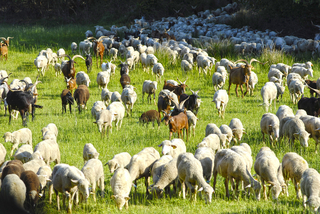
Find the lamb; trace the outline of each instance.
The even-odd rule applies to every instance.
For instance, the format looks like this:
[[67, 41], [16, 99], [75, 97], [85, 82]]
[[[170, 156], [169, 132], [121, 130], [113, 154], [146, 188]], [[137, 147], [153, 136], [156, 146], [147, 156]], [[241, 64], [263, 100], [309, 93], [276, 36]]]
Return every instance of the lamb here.
[[1, 192], [0, 191], [2, 209], [8, 213], [29, 213], [25, 210], [24, 206], [24, 204], [26, 197], [26, 187], [23, 181], [15, 174], [11, 174], [6, 176], [7, 177], [2, 180]]
[[131, 190], [132, 182], [132, 178], [128, 170], [123, 168], [118, 168], [115, 172], [110, 181], [111, 189], [112, 187], [113, 195], [110, 197], [115, 200], [116, 205], [120, 211], [122, 209], [124, 205], [127, 210], [128, 208], [128, 200], [130, 199], [129, 195]]
[[32, 171], [26, 171], [22, 172], [20, 177], [21, 179], [24, 183], [26, 187], [26, 199], [29, 204], [33, 207], [35, 207], [38, 202], [39, 198], [40, 186], [40, 182], [38, 176]]
[[186, 60], [182, 60], [181, 63], [181, 69], [184, 75], [185, 74], [187, 73], [187, 72], [192, 70], [192, 65]]
[[[172, 160], [173, 159], [171, 155], [163, 155], [161, 158], [156, 161], [155, 162], [152, 167], [151, 174], [152, 175], [153, 183], [157, 183], [158, 180], [161, 175], [163, 169], [165, 164], [166, 164]], [[152, 187], [152, 185], [149, 186]]]
[[274, 100], [274, 105], [276, 106], [277, 91], [277, 87], [276, 86], [273, 82], [267, 82], [261, 89], [261, 95], [263, 99], [263, 104], [260, 105], [264, 106], [266, 112], [268, 112], [268, 107], [272, 105], [272, 101]]
[[51, 131], [57, 138], [58, 134], [58, 130], [57, 126], [53, 123], [49, 123], [46, 127], [42, 128], [41, 133], [42, 131], [42, 136], [44, 136], [47, 131]]
[[305, 115], [306, 116], [301, 116], [300, 118], [303, 122], [305, 126], [307, 132], [310, 133], [311, 137], [315, 140], [315, 153], [317, 153], [318, 146], [320, 135], [319, 131], [320, 127], [320, 119], [317, 117], [316, 117]]
[[263, 137], [263, 142], [264, 140], [264, 136], [265, 134], [269, 135], [270, 144], [273, 146], [274, 145], [273, 142], [277, 142], [277, 141], [279, 137], [279, 127], [280, 123], [279, 118], [275, 115], [271, 113], [265, 113], [262, 117], [260, 122], [260, 126]]
[[147, 54], [146, 59], [146, 67], [149, 69], [150, 66], [155, 66], [153, 65], [157, 64], [158, 60], [156, 56], [152, 54]]
[[162, 147], [162, 154], [165, 155], [169, 155], [173, 157], [173, 158], [177, 158], [181, 153], [185, 153], [186, 151], [186, 147], [184, 142], [182, 139], [178, 139], [176, 138], [171, 140], [164, 140], [160, 145], [159, 143], [158, 147]]
[[156, 76], [157, 82], [159, 78], [160, 82], [161, 82], [161, 76], [163, 76], [165, 70], [162, 64], [160, 63], [156, 63], [155, 65], [154, 63], [153, 70], [152, 68], [154, 74], [155, 74]]
[[86, 143], [83, 150], [83, 155], [84, 163], [86, 164], [87, 161], [91, 159], [97, 159], [99, 158], [99, 154], [95, 148], [91, 143]]
[[213, 123], [209, 123], [206, 127], [205, 134], [205, 136], [208, 136], [210, 134], [217, 134], [219, 136], [220, 140], [220, 144], [221, 148], [225, 148], [226, 146], [226, 141], [227, 139], [225, 134], [222, 134], [221, 130], [217, 127], [217, 125]]
[[[186, 112], [188, 119], [188, 127], [191, 129], [192, 127], [193, 131], [193, 135], [195, 136], [195, 131], [197, 120], [199, 120], [199, 118], [197, 118], [197, 117], [192, 111], [188, 110]], [[191, 135], [191, 130], [190, 131], [190, 137]]]
[[147, 93], [148, 95], [147, 99], [149, 104], [151, 103], [151, 95], [153, 94], [154, 99], [154, 103], [156, 106], [155, 97], [155, 93], [157, 89], [157, 83], [156, 81], [146, 80], [145, 80], [143, 84], [142, 91], [142, 100], [144, 103], [144, 94]]
[[[305, 170], [309, 168], [308, 164], [306, 160], [296, 153], [292, 152], [291, 152], [284, 154], [282, 161], [282, 168], [283, 176], [287, 186], [288, 186], [288, 182], [290, 178], [294, 184], [295, 189], [297, 198], [299, 199], [301, 195], [300, 190], [300, 186], [299, 184]], [[289, 196], [288, 189], [287, 190], [287, 196]]]
[[[15, 152], [14, 157], [15, 160], [19, 160], [23, 163], [24, 163], [28, 162], [31, 158], [32, 157], [33, 149], [31, 145], [25, 144], [27, 145], [23, 145]], [[2, 162], [1, 160], [0, 163]]]
[[145, 178], [146, 194], [149, 195], [149, 191], [148, 187], [149, 183], [148, 178], [151, 174], [150, 173], [152, 167], [155, 161], [160, 158], [160, 156], [159, 152], [152, 147], [146, 147], [141, 151], [137, 154], [133, 156], [132, 157], [129, 164], [129, 172], [131, 177], [131, 181], [135, 181], [143, 177]]
[[31, 157], [35, 157], [35, 154], [38, 153], [37, 156], [39, 156], [39, 159], [43, 159], [47, 164], [48, 166], [51, 162], [55, 162], [55, 164], [59, 164], [60, 162], [60, 152], [58, 143], [53, 139], [49, 139], [42, 141], [35, 146], [34, 153]]
[[72, 54], [76, 54], [77, 48], [77, 43], [73, 42], [71, 44], [71, 48]]
[[195, 152], [195, 158], [199, 160], [202, 166], [203, 172], [203, 176], [205, 180], [209, 183], [212, 177], [213, 170], [214, 166], [214, 161], [215, 155], [212, 149], [211, 149], [207, 147], [199, 147]]
[[62, 72], [61, 68], [61, 64], [57, 63], [55, 63], [54, 66], [55, 74], [57, 78], [58, 74], [61, 74]]
[[[214, 191], [212, 187], [208, 184], [206, 182], [203, 176], [203, 172], [202, 168], [201, 163], [198, 159], [196, 159], [192, 153], [183, 153], [178, 156], [177, 164], [178, 172], [179, 181], [180, 180], [183, 193], [183, 199], [185, 199], [185, 186], [186, 184], [190, 192], [190, 199], [196, 201], [196, 198], [197, 192], [204, 191], [204, 194], [206, 203], [211, 203], [212, 195]], [[197, 186], [201, 186], [200, 190]]]
[[34, 172], [35, 173], [37, 173], [40, 167], [45, 166], [47, 166], [45, 162], [41, 159], [33, 159], [29, 161], [28, 162], [23, 164], [24, 171], [25, 170], [30, 170]]
[[[4, 146], [2, 146], [4, 145], [0, 143], [0, 165], [2, 165], [5, 161], [6, 154], [6, 150]], [[19, 150], [18, 148], [17, 152]], [[32, 151], [32, 146], [31, 149]], [[1, 183], [0, 185], [1, 187]]]
[[83, 173], [80, 170], [73, 166], [70, 166], [66, 164], [59, 164], [54, 167], [52, 174], [52, 178], [53, 188], [55, 192], [57, 200], [57, 205], [58, 211], [60, 211], [60, 207], [59, 192], [63, 193], [63, 204], [65, 207], [65, 199], [69, 200], [68, 201], [68, 205], [67, 209], [68, 213], [72, 213], [72, 203], [75, 195], [79, 190], [80, 195], [86, 199], [86, 201], [89, 196], [89, 185], [90, 185], [89, 181], [85, 178]]
[[81, 109], [82, 110], [86, 109], [86, 104], [89, 98], [90, 98], [90, 94], [88, 89], [86, 85], [81, 85], [75, 90], [74, 95], [74, 99], [76, 100], [78, 107], [79, 113], [81, 113]]
[[[306, 208], [306, 204], [308, 204], [310, 208], [314, 210], [314, 212], [319, 212], [320, 200], [319, 196], [320, 192], [319, 190], [320, 180], [320, 174], [315, 169], [311, 168], [305, 170], [302, 176], [301, 181], [301, 190], [303, 197], [303, 204], [304, 208]], [[306, 198], [308, 199], [306, 202]]]
[[297, 79], [295, 79], [291, 81], [290, 84], [288, 84], [290, 95], [290, 97], [293, 103], [297, 105], [298, 99], [299, 98], [304, 94], [304, 87], [303, 83], [299, 80]]
[[96, 202], [96, 186], [99, 185], [101, 190], [101, 195], [103, 198], [104, 194], [104, 173], [103, 166], [100, 160], [96, 159], [91, 159], [87, 161], [81, 170], [83, 173], [85, 178], [89, 181], [90, 185], [92, 185], [92, 191], [94, 202]]
[[98, 114], [99, 114], [101, 110], [106, 109], [106, 104], [105, 106], [104, 102], [100, 101], [96, 101], [93, 105], [92, 110], [91, 108], [91, 113], [94, 118], [95, 119], [96, 119]]
[[118, 168], [123, 168], [127, 169], [129, 168], [129, 164], [131, 159], [131, 155], [127, 152], [124, 152], [114, 155], [112, 159], [108, 161], [105, 165], [108, 165], [110, 172], [110, 173], [114, 173]]
[[222, 76], [223, 75], [217, 72], [215, 72], [212, 77], [212, 83], [214, 87], [214, 90], [217, 91], [218, 89], [222, 89], [225, 83], [225, 78]]
[[299, 139], [300, 143], [300, 145], [304, 147], [308, 147], [309, 133], [305, 130], [305, 126], [301, 119], [297, 118], [291, 118], [286, 121], [280, 121], [280, 127], [279, 140], [281, 143], [281, 139], [284, 137], [288, 137], [289, 139], [289, 144], [291, 141], [291, 146], [295, 145], [294, 144], [294, 139], [297, 138]]
[[230, 122], [229, 126], [231, 129], [233, 133], [233, 139], [235, 142], [240, 141], [241, 141], [241, 140], [243, 133], [246, 134], [245, 129], [244, 129], [242, 124], [240, 120], [241, 119], [235, 118], [233, 118]]
[[260, 193], [261, 187], [260, 183], [253, 178], [250, 172], [247, 167], [246, 161], [241, 155], [234, 151], [229, 149], [222, 149], [216, 153], [214, 163], [214, 167], [213, 174], [214, 178], [213, 189], [215, 189], [216, 183], [216, 178], [218, 173], [225, 178], [225, 182], [226, 196], [229, 197], [229, 191], [228, 184], [229, 180], [235, 179], [236, 183], [236, 187], [235, 188], [237, 192], [240, 180], [244, 181], [246, 188], [251, 187], [253, 188], [255, 194], [256, 200], [260, 201]]
[[228, 103], [229, 97], [226, 90], [221, 89], [217, 91], [216, 91], [214, 95], [212, 103], [213, 102], [215, 102], [219, 117], [221, 116], [223, 120], [225, 113], [226, 107]]
[[151, 191], [152, 193], [156, 193], [159, 199], [161, 197], [164, 191], [164, 189], [166, 190], [166, 194], [170, 193], [170, 185], [173, 184], [177, 183], [178, 174], [177, 163], [177, 158], [174, 158], [169, 162], [164, 165], [159, 178], [158, 178], [157, 182], [153, 182], [155, 183], [150, 186], [151, 188], [152, 186]]
[[90, 83], [91, 82], [89, 76], [83, 71], [79, 71], [76, 75], [76, 81], [77, 85], [86, 85], [88, 88]]
[[[44, 191], [47, 185], [50, 187], [48, 188], [52, 188], [51, 178], [52, 172], [50, 166], [45, 165], [47, 166], [42, 166], [38, 169], [37, 173], [36, 173], [40, 182], [41, 187], [42, 189], [40, 190], [44, 192]], [[51, 202], [51, 196], [53, 195], [49, 195], [50, 200]], [[45, 198], [44, 194], [43, 195]]]
[[255, 86], [258, 82], [258, 78], [255, 72], [251, 71], [249, 79], [249, 84], [248, 82], [249, 86], [250, 96], [254, 95], [253, 94], [253, 91], [255, 87]]
[[218, 128], [222, 131], [220, 132], [226, 136], [226, 139], [227, 143], [226, 147], [229, 148], [229, 145], [232, 139], [233, 134], [231, 128], [227, 125], [224, 124], [222, 125]]
[[97, 114], [96, 119], [93, 123], [97, 124], [99, 132], [100, 132], [102, 136], [105, 135], [106, 130], [107, 132], [107, 137], [109, 137], [109, 129], [112, 134], [112, 123], [114, 119], [114, 117], [118, 114], [113, 112], [112, 112], [106, 109], [107, 110], [103, 109]]
[[45, 71], [47, 68], [48, 63], [48, 59], [45, 56], [41, 55], [37, 57], [34, 61], [35, 66], [37, 67], [38, 73], [40, 73], [43, 77], [45, 73]]
[[[116, 129], [119, 130], [117, 129], [121, 128], [123, 117], [124, 119], [125, 112], [125, 108], [121, 102], [122, 101], [114, 101], [116, 102], [112, 102], [107, 108], [107, 110], [112, 111], [110, 112], [114, 113], [113, 121], [115, 122]], [[113, 95], [116, 93], [114, 92], [112, 96], [112, 101], [113, 99]], [[119, 128], [118, 125], [118, 123], [119, 124]], [[120, 125], [119, 123], [120, 122]]]
[[103, 72], [99, 72], [97, 75], [97, 79], [96, 80], [100, 90], [100, 88], [104, 89], [102, 88], [107, 88], [107, 86], [110, 81], [110, 72], [106, 71], [101, 71]]
[[283, 118], [290, 116], [294, 116], [292, 109], [289, 106], [285, 105], [281, 105], [278, 109], [276, 115], [279, 119], [280, 122]]
[[211, 148], [213, 152], [217, 152], [220, 148], [220, 139], [218, 135], [216, 134], [209, 134], [209, 135], [204, 138], [203, 138], [202, 142], [200, 142], [197, 146], [198, 148], [205, 147]]
[[132, 112], [133, 106], [135, 103], [137, 99], [137, 95], [135, 91], [132, 89], [128, 88], [124, 88], [121, 95], [121, 99], [123, 102], [125, 106], [128, 117], [131, 113], [132, 116]]
[[158, 111], [154, 110], [149, 110], [149, 111], [142, 113], [142, 114], [139, 119], [139, 123], [144, 124], [146, 123], [148, 127], [148, 123], [151, 122], [153, 123], [153, 128], [154, 126], [155, 120], [158, 124], [158, 130], [160, 127], [160, 115]]
[[32, 133], [30, 129], [26, 128], [21, 128], [23, 129], [20, 129], [11, 133], [10, 132], [6, 132], [3, 137], [5, 142], [10, 142], [13, 144], [11, 148], [10, 157], [12, 156], [14, 150], [17, 149], [18, 149], [19, 144], [22, 143], [28, 144], [32, 146]]

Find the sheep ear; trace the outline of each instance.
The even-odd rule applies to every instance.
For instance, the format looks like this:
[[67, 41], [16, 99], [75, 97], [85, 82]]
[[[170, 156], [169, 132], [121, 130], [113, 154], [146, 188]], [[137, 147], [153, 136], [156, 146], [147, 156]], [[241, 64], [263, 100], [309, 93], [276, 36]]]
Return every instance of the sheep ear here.
[[96, 124], [97, 122], [96, 121], [92, 122]]
[[127, 202], [130, 198], [131, 197], [125, 197], [125, 199]]
[[274, 182], [270, 181], [267, 182], [269, 186], [274, 186], [276, 184]]
[[47, 182], [51, 182], [51, 179], [46, 179]]
[[171, 145], [172, 148], [175, 149], [178, 147], [175, 145]]
[[162, 143], [157, 146], [159, 147], [163, 146], [162, 145]]
[[78, 180], [72, 179], [71, 178], [71, 183], [75, 185], [79, 184], [78, 183]]
[[203, 187], [202, 187], [197, 191], [199, 192], [203, 191]]

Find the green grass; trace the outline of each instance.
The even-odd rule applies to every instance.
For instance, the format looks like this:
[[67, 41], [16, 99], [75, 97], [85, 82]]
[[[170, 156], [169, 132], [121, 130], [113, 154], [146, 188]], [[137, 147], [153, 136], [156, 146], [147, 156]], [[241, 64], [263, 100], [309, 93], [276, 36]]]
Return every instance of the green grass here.
[[[150, 73], [144, 73], [140, 65], [135, 70], [130, 72], [131, 82], [137, 89], [138, 99], [133, 109], [133, 116], [124, 118], [121, 130], [116, 131], [115, 127], [109, 138], [102, 138], [91, 115], [91, 108], [94, 102], [100, 100], [100, 93], [96, 81], [97, 73], [101, 70], [96, 68], [94, 59], [93, 69], [89, 76], [91, 80], [90, 89], [90, 98], [87, 105], [88, 110], [79, 114], [74, 105], [73, 113], [61, 114], [61, 107], [60, 94], [66, 87], [63, 76], [55, 77], [53, 67], [48, 68], [44, 77], [40, 77], [42, 84], [38, 84], [38, 105], [43, 105], [44, 109], [37, 109], [35, 120], [28, 123], [28, 128], [33, 132], [33, 147], [41, 141], [41, 129], [49, 123], [55, 123], [59, 129], [58, 141], [61, 153], [61, 162], [76, 166], [80, 169], [83, 167], [82, 151], [85, 143], [92, 143], [100, 154], [99, 158], [104, 164], [116, 154], [126, 151], [133, 155], [145, 148], [151, 146], [161, 151], [157, 146], [169, 137], [168, 127], [161, 124], [160, 130], [152, 129], [152, 125], [146, 128], [137, 124], [139, 116], [144, 112], [151, 109], [157, 109], [156, 105], [150, 105], [142, 101], [142, 83], [147, 79], [156, 80], [155, 76]], [[210, 75], [206, 77], [199, 76], [196, 68], [186, 76], [182, 74], [179, 59], [175, 65], [170, 65], [170, 59], [162, 54], [156, 53], [165, 68], [165, 74], [158, 86], [157, 95], [162, 88], [164, 79], [178, 79], [184, 81], [188, 75], [187, 85], [193, 90], [200, 90], [199, 94], [203, 102], [198, 115], [200, 119], [197, 125], [195, 138], [192, 136], [186, 144], [188, 152], [194, 153], [197, 145], [205, 136], [205, 128], [208, 123], [214, 123], [218, 125], [228, 124], [232, 118], [240, 118], [248, 134], [244, 136], [242, 142], [248, 143], [251, 147], [254, 159], [260, 148], [267, 145], [263, 143], [260, 128], [260, 119], [265, 112], [263, 108], [257, 106], [263, 102], [259, 91], [267, 80], [268, 66], [254, 64], [259, 81], [253, 96], [241, 98], [235, 96], [234, 86], [231, 87], [231, 94], [224, 119], [219, 118], [216, 108], [212, 102], [214, 92]], [[238, 199], [232, 197], [228, 200], [225, 196], [225, 191], [222, 177], [218, 176], [216, 195], [211, 204], [207, 206], [201, 198], [196, 202], [191, 202], [175, 196], [171, 199], [152, 200], [146, 199], [144, 181], [138, 182], [137, 194], [130, 193], [129, 210], [122, 212], [129, 213], [263, 213], [303, 213], [302, 200], [296, 200], [292, 183], [289, 187], [290, 197], [281, 195], [277, 203], [270, 200], [257, 202], [252, 196], [248, 198], [241, 195]], [[63, 48], [70, 54], [70, 44], [74, 41], [78, 43], [84, 39], [84, 32], [89, 29], [94, 30], [93, 27], [69, 25], [49, 28], [38, 26], [25, 27], [19, 26], [1, 26], [3, 36], [11, 36], [15, 38], [10, 41], [8, 62], [0, 61], [0, 70], [5, 70], [9, 73], [12, 72], [9, 83], [15, 78], [22, 79], [28, 75], [34, 81], [38, 75], [33, 61], [41, 50], [49, 47], [56, 52], [59, 48]], [[291, 64], [296, 61], [302, 61], [313, 60], [315, 75], [318, 76], [319, 63], [307, 55], [287, 56], [280, 52], [264, 51], [261, 56], [239, 56], [230, 51], [230, 43], [219, 44], [208, 47], [218, 60], [226, 56], [233, 60], [255, 57], [263, 62], [267, 61], [271, 63], [280, 62]], [[109, 183], [111, 176], [107, 167], [105, 167], [106, 198], [97, 197], [97, 204], [90, 198], [88, 204], [82, 204], [73, 207], [73, 213], [114, 213], [118, 211], [110, 197], [112, 193]], [[298, 142], [295, 142], [294, 148], [289, 148], [286, 142], [279, 146], [273, 148], [280, 161], [285, 153], [293, 151], [303, 156], [308, 162], [310, 166], [318, 170], [320, 169], [318, 158], [314, 151], [314, 140], [310, 139], [308, 148], [302, 149]], [[4, 115], [3, 107], [1, 103], [0, 120], [0, 133], [11, 132], [22, 128], [21, 117], [8, 124], [8, 117]], [[268, 111], [275, 113], [279, 106], [285, 104], [296, 110], [297, 106], [290, 101], [288, 90], [286, 89], [283, 99]], [[108, 87], [109, 91], [121, 91], [119, 70], [117, 70], [116, 75], [112, 77]], [[57, 213], [55, 197], [51, 206], [46, 199], [40, 212], [49, 213]], [[76, 59], [76, 71], [86, 71], [85, 63], [80, 59]], [[4, 143], [5, 148], [10, 152], [11, 144]], [[121, 59], [117, 59], [116, 64], [120, 64]], [[107, 56], [104, 61], [109, 60]], [[188, 94], [192, 93], [187, 89]], [[227, 89], [227, 85], [223, 88]]]

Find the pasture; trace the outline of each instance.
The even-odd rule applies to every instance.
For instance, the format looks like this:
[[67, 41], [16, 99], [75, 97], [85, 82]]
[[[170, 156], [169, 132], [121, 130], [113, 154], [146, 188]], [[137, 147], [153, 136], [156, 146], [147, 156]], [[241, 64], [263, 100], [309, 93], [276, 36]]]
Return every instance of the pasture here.
[[[40, 76], [41, 83], [37, 86], [39, 95], [37, 104], [42, 105], [44, 109], [36, 109], [35, 120], [31, 122], [31, 116], [27, 127], [33, 132], [33, 147], [42, 140], [41, 129], [49, 123], [55, 123], [59, 131], [58, 139], [61, 155], [61, 162], [73, 165], [80, 169], [83, 167], [82, 151], [85, 143], [92, 143], [100, 154], [99, 158], [104, 164], [116, 154], [126, 151], [133, 155], [137, 153], [146, 147], [154, 147], [160, 152], [159, 143], [169, 138], [169, 130], [162, 122], [160, 129], [152, 128], [152, 123], [147, 127], [138, 124], [140, 115], [147, 110], [158, 109], [155, 105], [147, 103], [146, 98], [142, 102], [142, 83], [146, 80], [156, 81], [156, 76], [152, 74], [152, 69], [146, 74], [139, 64], [134, 71], [130, 71], [131, 82], [137, 89], [138, 98], [133, 108], [133, 114], [129, 117], [125, 117], [120, 130], [113, 129], [109, 137], [102, 138], [91, 114], [91, 108], [94, 102], [100, 100], [100, 93], [96, 81], [97, 73], [102, 71], [96, 67], [96, 60], [94, 56], [92, 71], [88, 74], [91, 81], [89, 89], [90, 93], [90, 98], [87, 104], [87, 110], [79, 114], [75, 104], [72, 108], [73, 112], [62, 114], [60, 94], [66, 87], [63, 75], [56, 77], [52, 65], [46, 72], [45, 76]], [[227, 43], [212, 44], [212, 47], [205, 47], [218, 61], [223, 57], [233, 60], [244, 58], [249, 60], [253, 57], [262, 62], [270, 61], [265, 66], [253, 62], [259, 81], [252, 96], [236, 97], [233, 84], [224, 119], [218, 117], [218, 113], [212, 100], [215, 92], [212, 85], [211, 77], [214, 71], [208, 76], [199, 75], [196, 67], [186, 75], [181, 73], [180, 58], [175, 64], [171, 65], [169, 57], [160, 52], [155, 53], [159, 60], [164, 65], [165, 73], [158, 85], [157, 96], [162, 88], [164, 79], [179, 79], [183, 81], [188, 77], [186, 84], [194, 91], [200, 90], [199, 95], [202, 101], [198, 115], [200, 119], [197, 124], [195, 137], [191, 136], [186, 144], [188, 152], [194, 153], [197, 145], [205, 136], [205, 128], [208, 123], [214, 123], [218, 126], [229, 123], [232, 118], [239, 118], [242, 122], [247, 133], [241, 141], [251, 145], [253, 160], [262, 146], [270, 146], [266, 137], [266, 144], [262, 140], [262, 135], [260, 131], [260, 119], [265, 112], [263, 108], [257, 105], [262, 103], [260, 92], [261, 87], [268, 81], [267, 75], [270, 64], [280, 62], [291, 65], [295, 62], [313, 61], [314, 67], [314, 79], [319, 78], [319, 61], [312, 59], [310, 55], [288, 56], [278, 51], [273, 52], [265, 51], [259, 56], [246, 56], [236, 55], [228, 48], [231, 44]], [[136, 195], [132, 187], [129, 203], [129, 209], [121, 212], [126, 213], [270, 213], [303, 213], [302, 199], [296, 199], [293, 185], [290, 181], [289, 192], [291, 196], [280, 195], [278, 202], [274, 202], [270, 199], [266, 201], [262, 198], [258, 203], [251, 194], [250, 199], [240, 193], [239, 198], [232, 196], [226, 199], [223, 178], [218, 174], [216, 193], [211, 204], [206, 204], [199, 196], [196, 203], [175, 195], [171, 198], [154, 199], [150, 200], [145, 197], [144, 179], [138, 181]], [[74, 42], [78, 43], [84, 39], [84, 32], [89, 29], [93, 31], [93, 26], [81, 26], [69, 25], [49, 28], [37, 26], [32, 27], [12, 26], [1, 26], [3, 36], [15, 37], [10, 42], [8, 61], [0, 61], [0, 69], [12, 74], [9, 79], [8, 84], [14, 79], [22, 79], [28, 75], [34, 82], [38, 74], [33, 62], [42, 49], [50, 48], [55, 52], [60, 48], [64, 48], [71, 57], [70, 43]], [[77, 206], [73, 206], [73, 213], [115, 213], [119, 212], [110, 196], [112, 195], [110, 184], [111, 175], [107, 166], [104, 167], [106, 191], [104, 199], [100, 197], [100, 189], [98, 192], [97, 203], [90, 197], [87, 204], [81, 203]], [[276, 145], [273, 149], [280, 161], [285, 153], [292, 151], [296, 152], [308, 161], [310, 167], [320, 170], [318, 155], [314, 151], [314, 140], [310, 139], [308, 148], [302, 148], [297, 140], [291, 149], [286, 141]], [[8, 125], [8, 116], [4, 116], [3, 104], [1, 104], [0, 117], [0, 134], [22, 128], [21, 116]], [[53, 202], [50, 206], [47, 197], [39, 206], [39, 213], [58, 213], [55, 196], [53, 196]], [[297, 108], [290, 99], [287, 87], [282, 100], [276, 103], [276, 109], [273, 105], [268, 111], [275, 114], [279, 106], [284, 104], [290, 106], [295, 112]], [[115, 74], [112, 78], [107, 88], [111, 91], [117, 91], [121, 93], [122, 89], [119, 82], [120, 74], [118, 66]], [[76, 58], [76, 71], [86, 71], [85, 61]], [[7, 159], [8, 161], [11, 144], [2, 142], [7, 150]], [[116, 65], [125, 60], [118, 57]], [[305, 90], [305, 96], [309, 97], [309, 90]], [[111, 59], [106, 55], [104, 62]], [[223, 89], [229, 88], [227, 82]], [[185, 93], [192, 94], [188, 88]], [[250, 173], [255, 174], [253, 168]], [[153, 183], [151, 178], [149, 183]]]

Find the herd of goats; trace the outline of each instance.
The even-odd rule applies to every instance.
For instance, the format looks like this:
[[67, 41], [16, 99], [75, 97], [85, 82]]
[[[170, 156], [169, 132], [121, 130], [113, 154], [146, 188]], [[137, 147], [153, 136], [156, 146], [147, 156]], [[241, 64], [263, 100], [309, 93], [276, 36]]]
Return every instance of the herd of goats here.
[[[132, 156], [127, 152], [114, 155], [106, 164], [113, 175], [110, 181], [113, 194], [112, 198], [120, 210], [124, 207], [128, 208], [131, 189], [136, 186], [136, 181], [141, 178], [145, 178], [146, 194], [161, 198], [164, 194], [172, 197], [171, 186], [182, 191], [182, 197], [186, 199], [186, 187], [189, 192], [190, 199], [195, 200], [199, 191], [207, 203], [211, 203], [218, 173], [225, 178], [225, 194], [229, 198], [229, 180], [233, 193], [238, 196], [240, 183], [248, 196], [252, 194], [259, 201], [261, 192], [266, 200], [270, 194], [275, 201], [281, 193], [288, 195], [288, 181], [292, 179], [298, 200], [303, 196], [303, 207], [307, 205], [314, 211], [320, 212], [320, 174], [310, 167], [304, 158], [293, 152], [285, 153], [281, 163], [270, 147], [262, 147], [253, 162], [251, 147], [246, 143], [237, 144], [245, 131], [240, 119], [234, 117], [229, 124], [218, 127], [213, 123], [207, 124], [205, 137], [197, 146], [195, 154], [187, 152], [183, 137], [187, 140], [192, 127], [194, 136], [201, 102], [198, 92], [191, 90], [191, 96], [185, 93], [187, 86], [186, 81], [166, 80], [156, 102], [156, 94], [158, 82], [164, 74], [165, 66], [156, 58], [159, 52], [167, 54], [170, 59], [170, 63], [181, 62], [181, 69], [183, 73], [191, 72], [195, 65], [205, 77], [213, 70], [212, 81], [215, 92], [213, 99], [220, 117], [224, 117], [230, 94], [230, 85], [235, 84], [236, 97], [240, 85], [242, 97], [251, 94], [259, 78], [253, 71], [252, 62], [267, 64], [253, 58], [249, 61], [243, 59], [233, 62], [225, 58], [218, 61], [204, 50], [193, 46], [194, 41], [207, 45], [220, 39], [230, 39], [240, 53], [258, 51], [257, 47], [263, 48], [272, 47], [284, 49], [288, 46], [302, 50], [303, 45], [307, 46], [306, 50], [316, 51], [316, 41], [312, 41], [312, 49], [307, 40], [291, 37], [277, 37], [275, 32], [254, 32], [247, 29], [231, 29], [226, 24], [216, 24], [231, 16], [227, 12], [236, 10], [237, 4], [230, 4], [225, 7], [212, 11], [205, 11], [189, 17], [169, 17], [151, 24], [142, 19], [136, 20], [132, 28], [112, 26], [109, 31], [100, 26], [96, 26], [95, 38], [90, 30], [85, 33], [86, 39], [78, 44], [71, 43], [72, 58], [61, 48], [55, 54], [50, 48], [41, 51], [33, 62], [40, 73], [34, 84], [28, 76], [22, 80], [15, 79], [8, 85], [10, 74], [3, 70], [0, 71], [0, 104], [3, 100], [6, 115], [9, 110], [9, 122], [20, 114], [22, 118], [22, 124], [26, 127], [29, 113], [34, 117], [36, 108], [43, 108], [36, 104], [38, 94], [37, 87], [39, 75], [44, 76], [49, 66], [53, 67], [57, 75], [63, 74], [67, 88], [61, 92], [62, 113], [66, 113], [66, 107], [77, 103], [79, 113], [85, 109], [90, 96], [89, 85], [91, 81], [87, 73], [91, 73], [93, 61], [90, 50], [92, 49], [96, 58], [96, 66], [102, 70], [97, 75], [97, 83], [101, 91], [101, 101], [94, 102], [91, 112], [99, 131], [103, 134], [111, 130], [114, 122], [116, 129], [120, 128], [125, 115], [131, 115], [137, 96], [136, 89], [132, 84], [129, 73], [141, 64], [142, 69], [148, 73], [150, 68], [156, 76], [157, 81], [145, 80], [142, 89], [142, 94], [148, 94], [148, 103], [157, 103], [158, 110], [150, 110], [143, 113], [139, 119], [139, 123], [157, 122], [159, 127], [162, 120], [169, 128], [169, 140], [164, 140], [160, 145], [163, 156], [153, 147], [144, 148], [138, 153]], [[36, 212], [39, 200], [45, 200], [45, 190], [49, 190], [49, 203], [52, 203], [52, 195], [55, 191], [58, 210], [60, 210], [59, 193], [62, 193], [64, 207], [67, 199], [67, 211], [72, 213], [72, 205], [87, 200], [91, 194], [96, 202], [96, 187], [100, 188], [102, 198], [104, 194], [104, 169], [97, 150], [92, 144], [88, 143], [84, 146], [83, 152], [84, 166], [80, 169], [60, 162], [60, 152], [57, 140], [58, 130], [56, 124], [51, 123], [42, 129], [43, 140], [33, 148], [31, 131], [27, 128], [5, 133], [3, 137], [5, 141], [13, 143], [10, 154], [15, 160], [6, 161], [6, 149], [0, 144], [1, 183], [0, 204], [7, 213], [31, 213]], [[309, 137], [314, 138], [316, 153], [320, 134], [320, 103], [313, 93], [320, 94], [320, 78], [316, 81], [309, 80], [308, 76], [314, 77], [311, 61], [304, 63], [295, 63], [291, 65], [280, 63], [271, 65], [268, 74], [268, 82], [261, 88], [262, 104], [266, 111], [282, 95], [287, 85], [292, 102], [300, 108], [295, 115], [292, 109], [284, 104], [280, 106], [276, 114], [266, 113], [262, 116], [260, 124], [262, 135], [268, 135], [271, 145], [287, 137], [292, 146], [296, 138], [304, 148], [308, 146]], [[108, 85], [117, 68], [120, 69], [120, 83], [123, 89], [122, 93], [109, 91]], [[9, 38], [1, 37], [0, 58], [8, 59]], [[75, 58], [80, 58], [85, 61], [87, 72], [76, 72]], [[117, 66], [111, 62], [119, 57], [126, 60]], [[309, 87], [311, 98], [303, 97], [305, 87]], [[106, 53], [112, 60], [106, 63], [102, 62]], [[126, 36], [122, 41], [116, 36], [122, 33]], [[228, 90], [222, 89], [228, 80]], [[149, 177], [153, 178], [153, 184], [149, 186]], [[56, 164], [52, 170], [49, 164], [53, 162]], [[178, 138], [171, 138], [174, 133], [178, 133]], [[256, 175], [250, 174], [253, 166]], [[196, 33], [200, 38], [191, 38]], [[209, 184], [213, 176], [213, 187]], [[243, 84], [247, 89], [243, 93]], [[268, 195], [265, 187], [269, 188]]]

